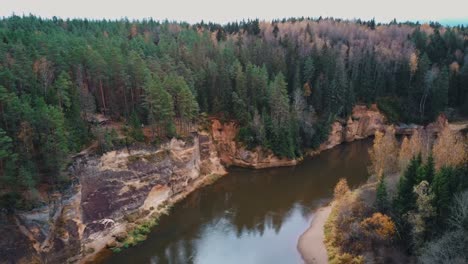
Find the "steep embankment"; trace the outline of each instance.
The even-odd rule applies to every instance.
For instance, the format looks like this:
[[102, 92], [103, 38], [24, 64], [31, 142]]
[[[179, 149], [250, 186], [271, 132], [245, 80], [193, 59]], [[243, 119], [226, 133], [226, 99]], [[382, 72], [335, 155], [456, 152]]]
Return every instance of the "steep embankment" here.
[[[17, 212], [13, 215], [0, 212], [0, 232], [10, 234], [0, 238], [0, 259], [10, 262], [26, 263], [37, 262], [62, 263], [88, 259], [106, 246], [117, 247], [133, 241], [131, 235], [136, 228], [155, 218], [164, 211], [167, 206], [197, 188], [213, 174], [226, 174], [222, 164], [254, 168], [260, 168], [296, 165], [299, 161], [276, 157], [271, 151], [259, 148], [250, 151], [235, 141], [239, 129], [234, 122], [221, 123], [217, 120], [211, 120], [211, 135], [203, 134], [194, 135], [191, 143], [174, 140], [156, 149], [149, 148], [143, 149], [113, 151], [101, 156], [95, 156], [84, 153], [77, 156], [69, 170], [74, 180], [70, 188], [50, 195], [44, 202], [45, 206], [29, 211]], [[308, 153], [313, 155], [342, 143], [365, 138], [384, 128], [385, 118], [376, 107], [355, 106], [353, 113], [347, 122], [339, 121], [334, 122], [328, 140], [321, 145], [318, 151]]]
[[351, 142], [357, 140], [366, 138], [374, 135], [376, 131], [383, 130], [385, 126], [386, 118], [378, 109], [375, 104], [369, 108], [363, 105], [356, 105], [353, 109], [351, 115], [345, 123], [343, 120], [338, 120], [333, 123], [331, 127], [331, 131], [328, 140], [321, 144], [318, 152], [332, 148], [344, 142]]
[[211, 128], [214, 141], [222, 163], [228, 166], [234, 165], [235, 166], [259, 169], [262, 168], [288, 166], [293, 166], [297, 164], [298, 160], [294, 159], [280, 158], [274, 155], [272, 151], [263, 148], [259, 146], [252, 150], [250, 150], [236, 141], [236, 139], [239, 129], [237, 125], [233, 120], [222, 124], [218, 119], [213, 119]]
[[[228, 166], [232, 165], [237, 166], [257, 169], [262, 168], [286, 166], [294, 166], [301, 160], [282, 158], [278, 157], [270, 150], [265, 149], [259, 146], [251, 150], [236, 141], [239, 128], [236, 122], [230, 121], [223, 123], [217, 119], [213, 119], [211, 125], [211, 129], [214, 141], [222, 163]], [[322, 151], [332, 148], [344, 142], [348, 142], [373, 136], [377, 130], [383, 130], [385, 125], [385, 117], [374, 104], [370, 108], [360, 105], [356, 105], [353, 109], [352, 115], [346, 122], [337, 120], [332, 124], [330, 134], [327, 140], [316, 150], [311, 151], [306, 154], [311, 155], [316, 155]]]
[[220, 163], [209, 135], [195, 135], [192, 143], [174, 140], [156, 149], [146, 149], [113, 151], [101, 156], [78, 156], [69, 170], [75, 179], [71, 187], [62, 194], [53, 195], [45, 206], [26, 212], [17, 212], [14, 216], [2, 214], [2, 234], [10, 234], [0, 239], [0, 259], [9, 263], [58, 263], [73, 262], [88, 259], [106, 246], [119, 246], [120, 242], [128, 241], [127, 237], [135, 228], [156, 217], [168, 206], [199, 186], [214, 174], [226, 174], [224, 168]]

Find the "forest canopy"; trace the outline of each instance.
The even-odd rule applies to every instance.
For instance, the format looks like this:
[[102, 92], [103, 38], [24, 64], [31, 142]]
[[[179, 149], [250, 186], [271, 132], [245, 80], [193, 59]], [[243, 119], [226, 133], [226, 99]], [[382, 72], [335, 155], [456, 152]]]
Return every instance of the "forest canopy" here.
[[[456, 116], [468, 114], [468, 29], [462, 27], [443, 27], [437, 23], [425, 24], [403, 23], [377, 24], [373, 21], [344, 21], [336, 19], [287, 19], [269, 22], [254, 20], [224, 24], [202, 23], [194, 24], [150, 20], [132, 21], [127, 20], [45, 19], [33, 16], [12, 16], [0, 20], [0, 177], [2, 185], [14, 186], [15, 191], [33, 190], [41, 183], [57, 184], [68, 181], [62, 174], [69, 154], [80, 150], [94, 138], [102, 139], [106, 146], [112, 146], [112, 131], [92, 131], [89, 123], [90, 117], [97, 113], [131, 126], [129, 135], [135, 140], [142, 140], [141, 125], [151, 126], [153, 134], [165, 137], [176, 136], [175, 123], [193, 123], [201, 113], [238, 121], [240, 129], [239, 140], [251, 148], [258, 145], [271, 149], [276, 155], [292, 158], [302, 155], [302, 148], [315, 148], [327, 137], [329, 124], [335, 117], [348, 117], [354, 104], [376, 102], [392, 121], [428, 122], [441, 112]], [[13, 200], [16, 191], [6, 195]]]

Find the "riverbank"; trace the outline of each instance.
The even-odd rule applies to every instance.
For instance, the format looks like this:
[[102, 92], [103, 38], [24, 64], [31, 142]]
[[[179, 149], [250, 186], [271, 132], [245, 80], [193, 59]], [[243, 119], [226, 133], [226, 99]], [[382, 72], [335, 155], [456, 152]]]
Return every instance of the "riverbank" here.
[[310, 264], [319, 264], [328, 263], [328, 257], [326, 248], [324, 242], [325, 237], [324, 232], [324, 225], [330, 214], [332, 209], [332, 205], [328, 205], [328, 206], [320, 208], [317, 210], [311, 223], [309, 228], [300, 236], [297, 247], [305, 263]]
[[[139, 219], [140, 224], [137, 226], [144, 226], [149, 224], [146, 223], [153, 221], [149, 228], [155, 228], [158, 224], [159, 218], [163, 215], [169, 214], [172, 207], [177, 203], [184, 199], [193, 192], [201, 188], [212, 184], [227, 174], [211, 174], [209, 175], [203, 176], [195, 180], [182, 192], [159, 203], [160, 204], [164, 204], [151, 215]], [[79, 261], [79, 263], [87, 264], [104, 262], [113, 252], [116, 253], [127, 248], [122, 245], [116, 246], [115, 241], [113, 246], [109, 246], [114, 240], [115, 234], [109, 234], [108, 236], [103, 238], [95, 244], [93, 246], [101, 249], [91, 254], [89, 254]], [[135, 241], [133, 245], [135, 245], [147, 239], [145, 234], [145, 238], [140, 241]], [[121, 230], [126, 233], [125, 228]]]

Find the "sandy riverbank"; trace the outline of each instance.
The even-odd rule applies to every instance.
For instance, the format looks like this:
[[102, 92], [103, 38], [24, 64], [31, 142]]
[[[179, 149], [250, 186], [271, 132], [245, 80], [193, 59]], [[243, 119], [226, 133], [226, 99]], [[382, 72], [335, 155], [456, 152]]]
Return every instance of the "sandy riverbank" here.
[[323, 207], [317, 210], [314, 216], [310, 226], [300, 237], [298, 243], [297, 247], [305, 263], [310, 264], [321, 264], [328, 263], [328, 257], [326, 249], [324, 242], [324, 225], [329, 216], [331, 212], [332, 207], [330, 206]]

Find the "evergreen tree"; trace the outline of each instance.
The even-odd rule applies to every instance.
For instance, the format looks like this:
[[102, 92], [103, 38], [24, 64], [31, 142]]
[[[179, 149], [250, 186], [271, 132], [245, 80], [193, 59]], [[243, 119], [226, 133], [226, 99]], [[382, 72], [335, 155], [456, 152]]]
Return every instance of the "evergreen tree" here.
[[382, 175], [379, 180], [376, 192], [376, 206], [378, 211], [384, 213], [388, 212], [389, 206], [389, 199], [384, 175]]
[[452, 198], [458, 182], [455, 181], [455, 170], [450, 167], [442, 167], [435, 175], [432, 188], [435, 196], [434, 201], [435, 208], [436, 208], [439, 219], [443, 219], [448, 213]]
[[435, 172], [435, 166], [434, 159], [432, 155], [432, 153], [431, 152], [426, 162], [423, 166], [420, 166], [417, 173], [418, 173], [417, 182], [426, 181], [430, 184], [431, 184], [434, 178]]
[[449, 75], [447, 67], [443, 67], [434, 83], [433, 89], [432, 92], [432, 117], [434, 118], [447, 107], [448, 103], [449, 76]]
[[16, 156], [12, 151], [12, 140], [1, 127], [0, 129], [0, 178], [2, 178], [7, 172], [5, 172], [6, 168], [16, 160]]
[[53, 85], [53, 89], [51, 91], [51, 95], [50, 93], [49, 98], [54, 98], [57, 102], [58, 107], [62, 110], [67, 109], [71, 106], [71, 102], [70, 95], [72, 87], [72, 83], [70, 79], [70, 76], [65, 72], [61, 72], [57, 79]]
[[272, 130], [273, 134], [272, 145], [273, 150], [277, 155], [293, 158], [295, 155], [294, 143], [289, 122], [290, 119], [289, 102], [286, 83], [283, 76], [280, 72], [271, 83], [269, 88], [270, 92], [269, 105], [271, 110]]
[[398, 185], [397, 192], [394, 202], [394, 207], [401, 217], [409, 211], [414, 209], [416, 200], [415, 196], [413, 192], [413, 188], [417, 183], [417, 176], [418, 170], [421, 165], [421, 156], [419, 155], [412, 158], [407, 168], [404, 173], [400, 178]]
[[145, 96], [144, 105], [148, 112], [148, 122], [151, 126], [152, 129], [153, 139], [154, 140], [156, 134], [155, 125], [158, 131], [158, 135], [169, 135], [173, 132], [170, 127], [173, 127], [172, 118], [174, 117], [173, 104], [171, 96], [163, 87], [159, 79], [155, 77], [146, 85], [145, 90]]

